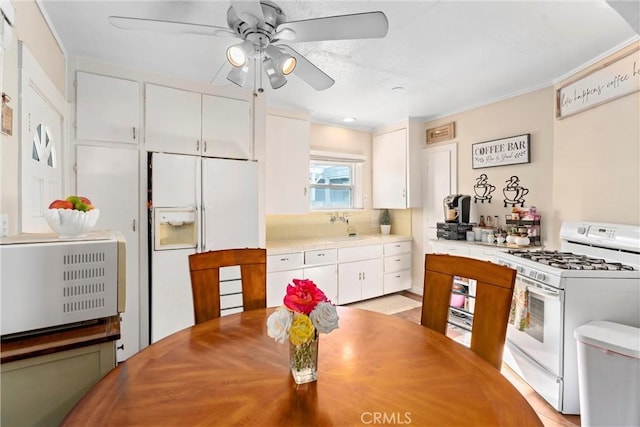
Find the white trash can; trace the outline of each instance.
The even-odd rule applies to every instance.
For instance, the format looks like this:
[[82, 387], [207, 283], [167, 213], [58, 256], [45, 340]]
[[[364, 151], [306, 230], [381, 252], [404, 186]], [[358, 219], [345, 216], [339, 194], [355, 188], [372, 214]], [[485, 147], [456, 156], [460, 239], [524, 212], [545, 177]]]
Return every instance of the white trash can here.
[[593, 321], [577, 328], [573, 333], [577, 343], [580, 412], [582, 426], [640, 426], [640, 329], [634, 327], [606, 321]]

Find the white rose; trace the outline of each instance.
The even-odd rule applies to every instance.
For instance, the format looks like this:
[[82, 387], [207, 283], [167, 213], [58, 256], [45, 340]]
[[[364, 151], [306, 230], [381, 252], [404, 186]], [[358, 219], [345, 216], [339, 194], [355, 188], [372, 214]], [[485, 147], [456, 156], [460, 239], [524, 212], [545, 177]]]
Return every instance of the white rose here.
[[336, 307], [330, 303], [324, 302], [319, 302], [309, 316], [315, 328], [322, 333], [329, 333], [338, 327], [338, 323], [339, 317], [338, 318]]
[[293, 314], [286, 308], [281, 306], [274, 311], [267, 319], [267, 329], [268, 335], [280, 343], [284, 343], [288, 338], [289, 330], [292, 322]]

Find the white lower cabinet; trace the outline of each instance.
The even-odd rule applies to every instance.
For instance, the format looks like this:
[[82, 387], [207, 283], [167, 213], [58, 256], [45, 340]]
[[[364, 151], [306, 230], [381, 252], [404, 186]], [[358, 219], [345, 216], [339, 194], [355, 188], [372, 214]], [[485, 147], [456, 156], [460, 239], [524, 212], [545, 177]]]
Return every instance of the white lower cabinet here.
[[451, 243], [445, 240], [440, 240], [436, 241], [431, 241], [434, 249], [434, 253], [445, 254], [470, 257], [469, 246], [456, 243]]
[[362, 277], [362, 273], [361, 262], [351, 262], [349, 263], [343, 263], [339, 265], [338, 272], [339, 289], [338, 296], [338, 303], [342, 305], [362, 300], [362, 285], [361, 281]]
[[334, 264], [320, 266], [308, 267], [303, 268], [303, 277], [312, 281], [322, 290], [330, 301], [335, 304], [337, 302], [338, 294], [338, 286], [337, 265]]
[[267, 256], [267, 307], [281, 306], [287, 285], [295, 278], [302, 278], [312, 280], [326, 295], [332, 303], [342, 305], [376, 297], [411, 288], [411, 240], [379, 244], [305, 251], [271, 255]]
[[338, 249], [338, 304], [342, 305], [361, 300], [383, 295], [383, 263], [382, 261], [383, 249], [382, 245], [368, 245], [366, 246], [343, 248]]
[[411, 245], [412, 241], [402, 241], [398, 242], [384, 243], [384, 258], [383, 267], [384, 271], [383, 282], [383, 293], [386, 294], [397, 292], [404, 290], [410, 289], [412, 285], [412, 273], [411, 268], [412, 262]]

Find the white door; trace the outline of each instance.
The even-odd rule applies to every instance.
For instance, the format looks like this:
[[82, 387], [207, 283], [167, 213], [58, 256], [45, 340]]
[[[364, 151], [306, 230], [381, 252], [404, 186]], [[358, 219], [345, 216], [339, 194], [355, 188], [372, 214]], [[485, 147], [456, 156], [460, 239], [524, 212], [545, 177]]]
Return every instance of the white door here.
[[232, 160], [224, 159], [202, 158], [202, 198], [203, 220], [202, 251], [236, 248], [257, 247], [259, 242], [258, 223], [258, 163], [253, 161]]
[[362, 300], [362, 270], [360, 262], [348, 262], [338, 264], [338, 304], [342, 305]]
[[208, 95], [202, 95], [202, 155], [208, 157], [232, 158], [237, 159], [250, 159], [252, 155], [252, 131], [249, 101]]
[[100, 216], [95, 228], [116, 230], [122, 233], [126, 242], [126, 304], [121, 323], [121, 339], [116, 343], [118, 361], [123, 361], [140, 350], [140, 333], [139, 238], [140, 221], [139, 216], [139, 151], [134, 149], [77, 145], [76, 150], [77, 176], [77, 194], [89, 198], [100, 211]]
[[424, 253], [432, 252], [429, 243], [430, 239], [435, 239], [437, 236], [436, 223], [444, 221], [443, 200], [447, 195], [456, 193], [457, 185], [457, 145], [453, 143], [445, 145], [425, 149], [423, 155], [423, 205]]
[[67, 109], [66, 101], [51, 82], [23, 43], [19, 43], [21, 60], [21, 142], [20, 169], [21, 173], [20, 192], [21, 197], [20, 232], [39, 233], [48, 233], [52, 232], [44, 217], [44, 211], [53, 200], [63, 197], [63, 132], [65, 116]]
[[169, 335], [194, 324], [194, 314], [188, 256], [195, 253], [195, 249], [178, 249], [174, 250], [152, 250], [151, 287], [150, 294], [151, 306], [151, 344]]
[[151, 180], [152, 194], [152, 203], [154, 208], [161, 207], [197, 207], [199, 203], [200, 175], [200, 157], [194, 156], [159, 153], [153, 153], [151, 163], [152, 176]]
[[407, 131], [405, 128], [374, 137], [372, 145], [372, 206], [376, 209], [386, 208], [393, 209], [402, 209], [407, 208]]
[[309, 200], [308, 196], [310, 151], [309, 150], [309, 121], [272, 115], [266, 115], [265, 179], [265, 209], [267, 214], [296, 214], [309, 213]]
[[164, 152], [184, 154], [201, 154], [201, 94], [147, 83], [145, 87], [145, 148], [149, 151]]
[[368, 299], [383, 295], [383, 263], [382, 259], [372, 259], [372, 260], [361, 261], [362, 279], [362, 290], [361, 288], [362, 299]]
[[338, 287], [337, 264], [333, 264], [329, 265], [304, 268], [303, 272], [304, 278], [313, 281], [325, 294], [330, 301], [335, 304], [338, 300]]
[[84, 72], [78, 72], [76, 78], [76, 131], [77, 139], [130, 143], [137, 144], [139, 140], [139, 82]]

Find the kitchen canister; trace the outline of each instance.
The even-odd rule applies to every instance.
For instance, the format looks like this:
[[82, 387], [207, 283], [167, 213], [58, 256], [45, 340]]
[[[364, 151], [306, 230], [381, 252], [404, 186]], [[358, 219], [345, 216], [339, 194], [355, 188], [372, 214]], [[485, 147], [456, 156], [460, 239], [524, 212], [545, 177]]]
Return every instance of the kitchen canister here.
[[474, 241], [475, 239], [475, 235], [474, 231], [467, 231], [466, 234], [466, 240], [469, 241]]
[[482, 239], [482, 228], [480, 227], [472, 227], [472, 231], [473, 231], [475, 237], [475, 241], [481, 241]]

